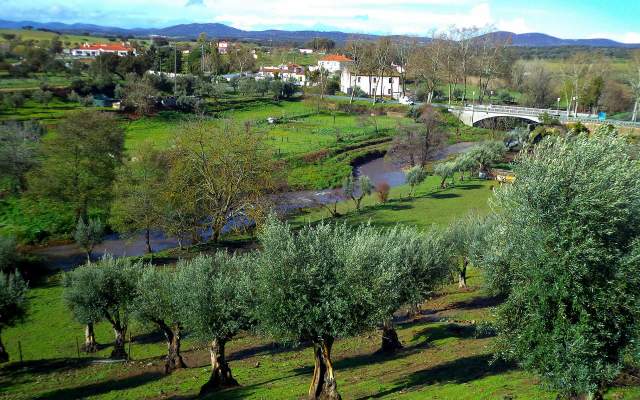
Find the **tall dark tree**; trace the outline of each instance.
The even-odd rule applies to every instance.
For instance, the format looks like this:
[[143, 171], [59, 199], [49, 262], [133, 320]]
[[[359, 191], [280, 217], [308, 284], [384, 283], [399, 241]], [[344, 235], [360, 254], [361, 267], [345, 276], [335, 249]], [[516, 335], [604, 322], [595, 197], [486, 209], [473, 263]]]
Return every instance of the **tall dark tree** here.
[[75, 212], [77, 218], [82, 217], [87, 220], [88, 210], [92, 207], [104, 209], [111, 199], [111, 187], [116, 175], [116, 169], [120, 165], [124, 147], [124, 132], [118, 121], [111, 115], [96, 111], [83, 111], [73, 113], [60, 124], [55, 134], [42, 143], [42, 164], [28, 175], [28, 186], [32, 193], [58, 201], [71, 207]]

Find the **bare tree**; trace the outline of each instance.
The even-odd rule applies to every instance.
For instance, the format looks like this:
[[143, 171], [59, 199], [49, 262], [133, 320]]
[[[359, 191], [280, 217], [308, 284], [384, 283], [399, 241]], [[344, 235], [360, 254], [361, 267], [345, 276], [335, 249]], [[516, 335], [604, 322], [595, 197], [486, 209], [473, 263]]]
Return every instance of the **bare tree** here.
[[578, 53], [570, 58], [562, 70], [562, 74], [564, 79], [562, 86], [563, 91], [566, 101], [568, 115], [571, 111], [572, 106], [574, 106], [574, 113], [577, 113], [580, 100], [579, 96], [584, 90], [588, 82], [588, 77], [594, 65], [590, 62], [591, 56], [585, 53]]
[[632, 121], [636, 123], [637, 119], [638, 113], [640, 109], [640, 51], [636, 51], [634, 58], [634, 68], [633, 75], [629, 81], [632, 89], [633, 93], [635, 99], [633, 112], [632, 117]]
[[413, 53], [417, 52], [418, 48], [416, 40], [405, 38], [392, 43], [392, 52], [393, 50], [392, 59], [393, 63], [398, 67], [398, 72], [400, 76], [400, 80], [402, 93], [403, 97], [406, 93], [406, 80], [409, 69], [413, 65], [409, 62]]
[[393, 58], [391, 41], [387, 38], [380, 38], [376, 44], [374, 56], [374, 62], [376, 74], [376, 78], [374, 78], [375, 87], [373, 97], [375, 102], [378, 91], [378, 87], [380, 87], [380, 93], [381, 97], [385, 94], [383, 93], [384, 87], [384, 78], [387, 72], [391, 73], [391, 66]]
[[465, 27], [461, 28], [453, 28], [451, 31], [451, 36], [455, 43], [455, 55], [457, 59], [459, 69], [459, 73], [463, 84], [463, 89], [462, 102], [465, 102], [467, 91], [468, 79], [473, 70], [474, 54], [474, 44], [475, 38], [479, 35], [480, 31], [478, 27]]
[[417, 124], [398, 126], [398, 133], [394, 139], [388, 152], [388, 156], [407, 165], [424, 167], [427, 163], [443, 145], [445, 137], [441, 127], [441, 120], [438, 111], [426, 104], [421, 110], [420, 116]]
[[479, 81], [479, 100], [481, 103], [488, 90], [489, 84], [495, 79], [501, 77], [509, 77], [510, 75], [512, 62], [508, 45], [510, 40], [501, 40], [491, 34], [486, 34], [476, 40], [476, 52], [475, 63], [476, 71]]

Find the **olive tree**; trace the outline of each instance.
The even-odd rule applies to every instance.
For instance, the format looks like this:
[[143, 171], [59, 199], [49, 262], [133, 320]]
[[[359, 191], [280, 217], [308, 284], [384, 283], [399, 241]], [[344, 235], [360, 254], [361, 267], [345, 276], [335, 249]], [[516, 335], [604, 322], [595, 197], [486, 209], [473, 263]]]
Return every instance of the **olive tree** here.
[[238, 385], [225, 358], [225, 346], [240, 330], [248, 327], [251, 321], [250, 310], [250, 303], [252, 291], [246, 261], [241, 257], [233, 257], [221, 252], [211, 256], [199, 256], [189, 261], [181, 261], [176, 268], [176, 293], [181, 294], [177, 300], [180, 314], [190, 332], [200, 340], [208, 342], [212, 370], [209, 381], [201, 388], [201, 393]]
[[309, 399], [341, 399], [337, 387], [331, 353], [336, 338], [353, 336], [376, 327], [387, 311], [380, 303], [378, 296], [371, 290], [373, 273], [368, 262], [352, 262], [360, 253], [364, 257], [371, 252], [378, 252], [377, 248], [371, 248], [366, 240], [354, 242], [352, 231], [343, 225], [320, 224], [315, 226], [306, 226], [296, 233], [290, 226], [271, 220], [264, 226], [259, 235], [263, 248], [259, 256], [254, 280], [257, 292], [256, 315], [262, 331], [282, 341], [293, 343], [301, 341], [312, 342], [315, 364], [313, 377], [308, 394]]
[[161, 269], [152, 265], [143, 267], [137, 284], [136, 291], [134, 315], [144, 323], [151, 323], [158, 327], [164, 334], [167, 344], [167, 356], [165, 360], [165, 373], [169, 373], [173, 370], [186, 367], [181, 355], [180, 350], [183, 326], [183, 315], [180, 311], [180, 302], [183, 295], [177, 288], [176, 274], [171, 271]]
[[415, 195], [415, 187], [421, 183], [425, 180], [427, 176], [427, 172], [420, 166], [415, 166], [406, 171], [406, 180], [410, 187], [410, 196]]
[[63, 294], [65, 301], [78, 320], [83, 323], [105, 320], [111, 324], [115, 335], [114, 348], [110, 356], [117, 359], [126, 358], [125, 339], [130, 316], [133, 310], [137, 306], [135, 302], [138, 273], [140, 266], [134, 265], [127, 259], [108, 256], [95, 264], [87, 264], [67, 273], [65, 277], [65, 289]]
[[87, 222], [85, 222], [84, 217], [79, 217], [74, 234], [74, 238], [77, 244], [85, 251], [87, 262], [91, 262], [91, 255], [95, 246], [100, 243], [101, 243], [104, 235], [105, 226], [99, 218], [89, 218]]
[[506, 150], [504, 143], [499, 141], [487, 141], [473, 147], [466, 153], [466, 157], [472, 161], [474, 165], [474, 169], [480, 172], [485, 172], [497, 162], [501, 161], [504, 157]]
[[352, 241], [355, 250], [350, 252], [347, 262], [357, 264], [367, 263], [363, 267], [372, 270], [373, 283], [371, 289], [383, 308], [381, 352], [391, 353], [403, 347], [393, 326], [393, 314], [405, 305], [412, 309], [423, 301], [429, 293], [433, 291], [449, 277], [448, 272], [445, 243], [439, 230], [432, 229], [425, 233], [421, 233], [414, 228], [404, 227], [396, 227], [389, 230], [377, 232], [370, 228], [362, 228], [355, 232]]
[[[6, 274], [0, 271], [0, 334], [4, 328], [12, 326], [22, 318], [24, 317], [27, 309], [27, 300], [26, 296], [27, 288], [27, 284], [22, 278], [19, 273], [11, 274]], [[9, 356], [0, 337], [0, 362], [8, 362]]]
[[90, 353], [98, 352], [98, 344], [95, 337], [94, 325], [102, 320], [102, 315], [97, 307], [90, 306], [99, 302], [98, 293], [92, 290], [84, 290], [85, 283], [90, 281], [97, 280], [99, 272], [97, 269], [81, 269], [80, 272], [73, 273], [68, 273], [63, 276], [63, 284], [64, 288], [63, 297], [64, 301], [71, 311], [76, 321], [84, 325], [84, 343], [82, 347], [83, 351]]
[[447, 255], [451, 269], [458, 276], [458, 284], [459, 288], [467, 288], [467, 270], [469, 265], [475, 260], [481, 258], [484, 251], [488, 232], [492, 219], [470, 214], [451, 223], [447, 228], [444, 234], [445, 240], [447, 244]]
[[368, 176], [362, 174], [359, 178], [355, 178], [351, 175], [344, 179], [342, 187], [344, 194], [350, 198], [351, 198], [355, 205], [356, 211], [360, 211], [361, 207], [361, 202], [364, 198], [366, 196], [371, 194], [373, 190], [373, 184]]
[[447, 178], [451, 178], [453, 181], [453, 177], [456, 170], [456, 164], [452, 161], [443, 162], [439, 163], [434, 166], [434, 174], [441, 177], [440, 188], [445, 189], [447, 186], [446, 182]]
[[505, 185], [497, 191], [495, 201], [496, 225], [484, 264], [488, 268], [489, 279], [507, 299], [497, 310], [498, 334], [497, 350], [503, 357], [518, 361], [522, 366], [539, 374], [566, 398], [601, 398], [605, 388], [620, 372], [625, 352], [635, 342], [640, 316], [638, 306], [640, 299], [640, 165], [629, 156], [629, 148], [624, 139], [609, 135], [596, 134], [591, 136], [545, 138], [531, 154], [524, 154], [515, 167], [517, 179], [513, 185]]

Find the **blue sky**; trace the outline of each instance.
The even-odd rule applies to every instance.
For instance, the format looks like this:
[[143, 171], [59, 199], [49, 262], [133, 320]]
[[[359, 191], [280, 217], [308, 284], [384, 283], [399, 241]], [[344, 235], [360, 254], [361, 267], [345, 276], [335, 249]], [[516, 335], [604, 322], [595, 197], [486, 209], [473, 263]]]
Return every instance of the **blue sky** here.
[[384, 34], [427, 34], [433, 30], [442, 30], [451, 25], [464, 26], [492, 26], [497, 29], [518, 32], [541, 32], [565, 38], [583, 38], [604, 37], [629, 43], [640, 43], [640, 0], [312, 0], [123, 0], [4, 0], [0, 19], [91, 23], [123, 27], [161, 27], [175, 24], [197, 22], [220, 22], [242, 29], [311, 29]]

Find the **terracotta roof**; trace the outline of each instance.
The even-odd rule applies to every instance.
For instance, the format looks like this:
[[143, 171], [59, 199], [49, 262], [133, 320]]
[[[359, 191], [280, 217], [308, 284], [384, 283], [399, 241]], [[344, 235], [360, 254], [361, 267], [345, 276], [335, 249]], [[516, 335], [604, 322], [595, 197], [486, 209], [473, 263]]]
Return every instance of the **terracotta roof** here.
[[108, 51], [132, 51], [133, 48], [120, 44], [84, 44], [79, 47], [83, 50]]
[[329, 54], [322, 58], [321, 61], [328, 61], [345, 62], [349, 62], [354, 61], [343, 55], [337, 54]]

